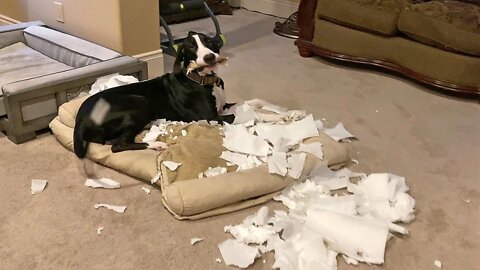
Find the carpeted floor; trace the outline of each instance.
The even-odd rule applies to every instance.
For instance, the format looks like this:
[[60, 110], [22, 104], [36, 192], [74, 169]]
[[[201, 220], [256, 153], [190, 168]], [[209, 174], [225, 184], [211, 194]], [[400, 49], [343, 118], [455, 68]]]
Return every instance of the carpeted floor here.
[[[281, 38], [271, 32], [277, 19], [244, 11], [237, 11], [234, 16], [221, 16], [220, 21], [229, 41], [226, 52], [233, 56], [228, 67], [220, 73], [225, 81], [229, 101], [259, 98], [290, 108], [299, 108], [312, 113], [318, 118], [327, 118], [331, 126], [340, 120], [359, 140], [347, 145], [352, 157], [359, 160], [360, 164], [351, 166], [351, 170], [363, 172], [391, 172], [406, 177], [413, 196], [417, 201], [417, 219], [408, 226], [412, 235], [405, 237], [394, 237], [388, 244], [385, 264], [381, 267], [363, 265], [356, 267], [348, 266], [339, 258], [339, 269], [435, 269], [433, 263], [436, 258], [443, 263], [443, 269], [477, 269], [480, 264], [480, 142], [480, 111], [478, 103], [443, 96], [407, 80], [379, 72], [334, 65], [317, 58], [304, 59], [299, 56], [292, 40]], [[148, 195], [141, 190], [145, 184], [106, 168], [96, 167], [98, 174], [118, 180], [123, 186], [118, 190], [93, 190], [83, 186], [85, 178], [79, 173], [75, 156], [58, 144], [53, 136], [47, 133], [32, 141], [16, 146], [0, 134], [0, 269], [233, 269], [214, 261], [220, 255], [216, 245], [228, 237], [222, 230], [225, 225], [241, 222], [246, 216], [256, 211], [259, 207], [193, 222], [175, 220], [162, 206], [158, 189]], [[126, 212], [122, 215], [105, 209], [94, 210], [93, 205], [99, 202], [128, 205]], [[48, 185], [44, 192], [31, 196], [30, 191], [31, 179], [48, 179]], [[274, 257], [270, 254], [255, 262], [251, 269], [270, 269]], [[176, 26], [177, 30], [206, 27], [213, 29], [209, 21]], [[192, 247], [189, 242], [191, 237], [205, 237], [204, 241]], [[100, 236], [95, 233], [99, 225], [106, 227]], [[279, 203], [269, 202], [269, 207], [280, 208]]]

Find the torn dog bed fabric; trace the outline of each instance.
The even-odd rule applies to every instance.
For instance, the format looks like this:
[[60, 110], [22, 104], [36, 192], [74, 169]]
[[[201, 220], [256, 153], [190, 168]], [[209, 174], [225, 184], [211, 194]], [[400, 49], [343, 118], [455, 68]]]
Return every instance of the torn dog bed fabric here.
[[[268, 164], [265, 156], [263, 161], [253, 155], [248, 156], [252, 164], [260, 165], [247, 167], [238, 163], [238, 157], [248, 157], [237, 153], [225, 147], [228, 133], [240, 125], [223, 126], [213, 123], [171, 123], [166, 126], [167, 134], [160, 134], [156, 139], [169, 147], [160, 152], [152, 149], [111, 153], [111, 146], [91, 143], [86, 158], [134, 177], [153, 182], [161, 188], [163, 205], [178, 219], [197, 219], [239, 210], [269, 201], [282, 190], [296, 181], [305, 177], [320, 162], [326, 163], [330, 168], [339, 169], [349, 161], [345, 147], [321, 131], [314, 136], [303, 139], [297, 135], [292, 135], [290, 140], [300, 140], [301, 148], [312, 149], [320, 145], [323, 152], [322, 161], [319, 157], [318, 151], [291, 152], [285, 160], [291, 166], [285, 174], [271, 173], [270, 167], [276, 164]], [[73, 130], [77, 111], [86, 96], [71, 101], [62, 105], [56, 118], [50, 123], [50, 127], [59, 142], [73, 152]], [[258, 115], [267, 121], [276, 117], [275, 112], [279, 108], [264, 106], [262, 111], [257, 111]], [[147, 134], [148, 129], [137, 136], [136, 140], [141, 142]], [[243, 123], [248, 134], [252, 133], [248, 123]], [[289, 144], [276, 141], [273, 145], [284, 146]], [[282, 155], [278, 153], [274, 161], [282, 161]], [[285, 126], [287, 133], [289, 128], [295, 129], [294, 121], [291, 126]], [[263, 132], [267, 137], [274, 133]], [[237, 111], [242, 110], [242, 106], [237, 106]], [[296, 170], [294, 164], [300, 164]], [[252, 104], [262, 101], [254, 100]], [[275, 154], [277, 149], [273, 149]]]

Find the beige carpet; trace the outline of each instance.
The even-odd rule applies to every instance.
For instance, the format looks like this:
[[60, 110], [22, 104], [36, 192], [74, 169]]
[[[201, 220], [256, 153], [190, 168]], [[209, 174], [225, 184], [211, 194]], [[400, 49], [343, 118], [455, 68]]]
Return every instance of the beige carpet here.
[[[290, 40], [271, 34], [276, 19], [240, 10], [232, 17], [221, 17], [221, 23], [230, 41], [226, 51], [233, 55], [229, 68], [222, 71], [230, 101], [259, 98], [287, 107], [307, 110], [319, 118], [327, 118], [331, 126], [340, 120], [359, 140], [347, 145], [352, 156], [361, 164], [352, 166], [352, 170], [366, 172], [391, 172], [406, 177], [413, 196], [417, 201], [417, 219], [408, 226], [412, 235], [405, 237], [394, 237], [388, 244], [385, 264], [381, 267], [362, 265], [358, 267], [348, 266], [339, 258], [339, 269], [435, 269], [432, 262], [437, 258], [444, 264], [443, 269], [477, 269], [480, 264], [480, 148], [480, 111], [478, 103], [442, 96], [406, 80], [381, 73], [333, 65], [316, 58], [302, 59]], [[216, 245], [228, 237], [222, 230], [225, 225], [239, 222], [258, 207], [230, 214], [193, 222], [175, 220], [162, 206], [158, 189], [148, 195], [141, 190], [145, 184], [106, 168], [96, 167], [98, 174], [119, 181], [123, 187], [118, 190], [93, 190], [83, 186], [85, 178], [79, 173], [75, 156], [59, 145], [51, 135], [45, 133], [36, 140], [16, 146], [0, 134], [0, 269], [234, 269], [214, 261], [220, 255]], [[128, 205], [124, 215], [105, 209], [94, 210], [93, 205], [98, 202]], [[31, 196], [30, 181], [35, 178], [49, 180], [48, 185], [44, 192]], [[259, 259], [250, 269], [271, 269], [273, 255], [265, 255], [266, 263]], [[192, 247], [189, 242], [191, 237], [206, 237], [204, 241]], [[189, 25], [212, 27], [209, 21]], [[106, 227], [99, 237], [95, 232], [99, 225]], [[269, 207], [280, 208], [279, 203], [269, 202]]]

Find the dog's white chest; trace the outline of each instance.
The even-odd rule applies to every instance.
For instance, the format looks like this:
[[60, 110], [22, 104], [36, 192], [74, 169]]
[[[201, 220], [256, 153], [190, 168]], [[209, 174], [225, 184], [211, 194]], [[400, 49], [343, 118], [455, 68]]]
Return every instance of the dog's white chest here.
[[212, 94], [215, 98], [216, 106], [218, 114], [219, 113], [223, 112], [223, 108], [226, 102], [225, 94], [224, 90], [221, 87], [215, 86], [214, 85]]

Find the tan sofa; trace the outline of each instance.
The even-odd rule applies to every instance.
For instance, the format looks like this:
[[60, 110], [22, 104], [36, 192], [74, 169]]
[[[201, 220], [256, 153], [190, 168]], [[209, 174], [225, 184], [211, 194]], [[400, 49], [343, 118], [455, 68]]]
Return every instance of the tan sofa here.
[[328, 58], [380, 66], [398, 72], [421, 82], [448, 90], [479, 95], [480, 91], [480, 7], [477, 0], [461, 1], [436, 0], [432, 1], [389, 0], [302, 0], [299, 8], [298, 23], [301, 30], [300, 38], [295, 42], [302, 57], [309, 57], [314, 54]]

